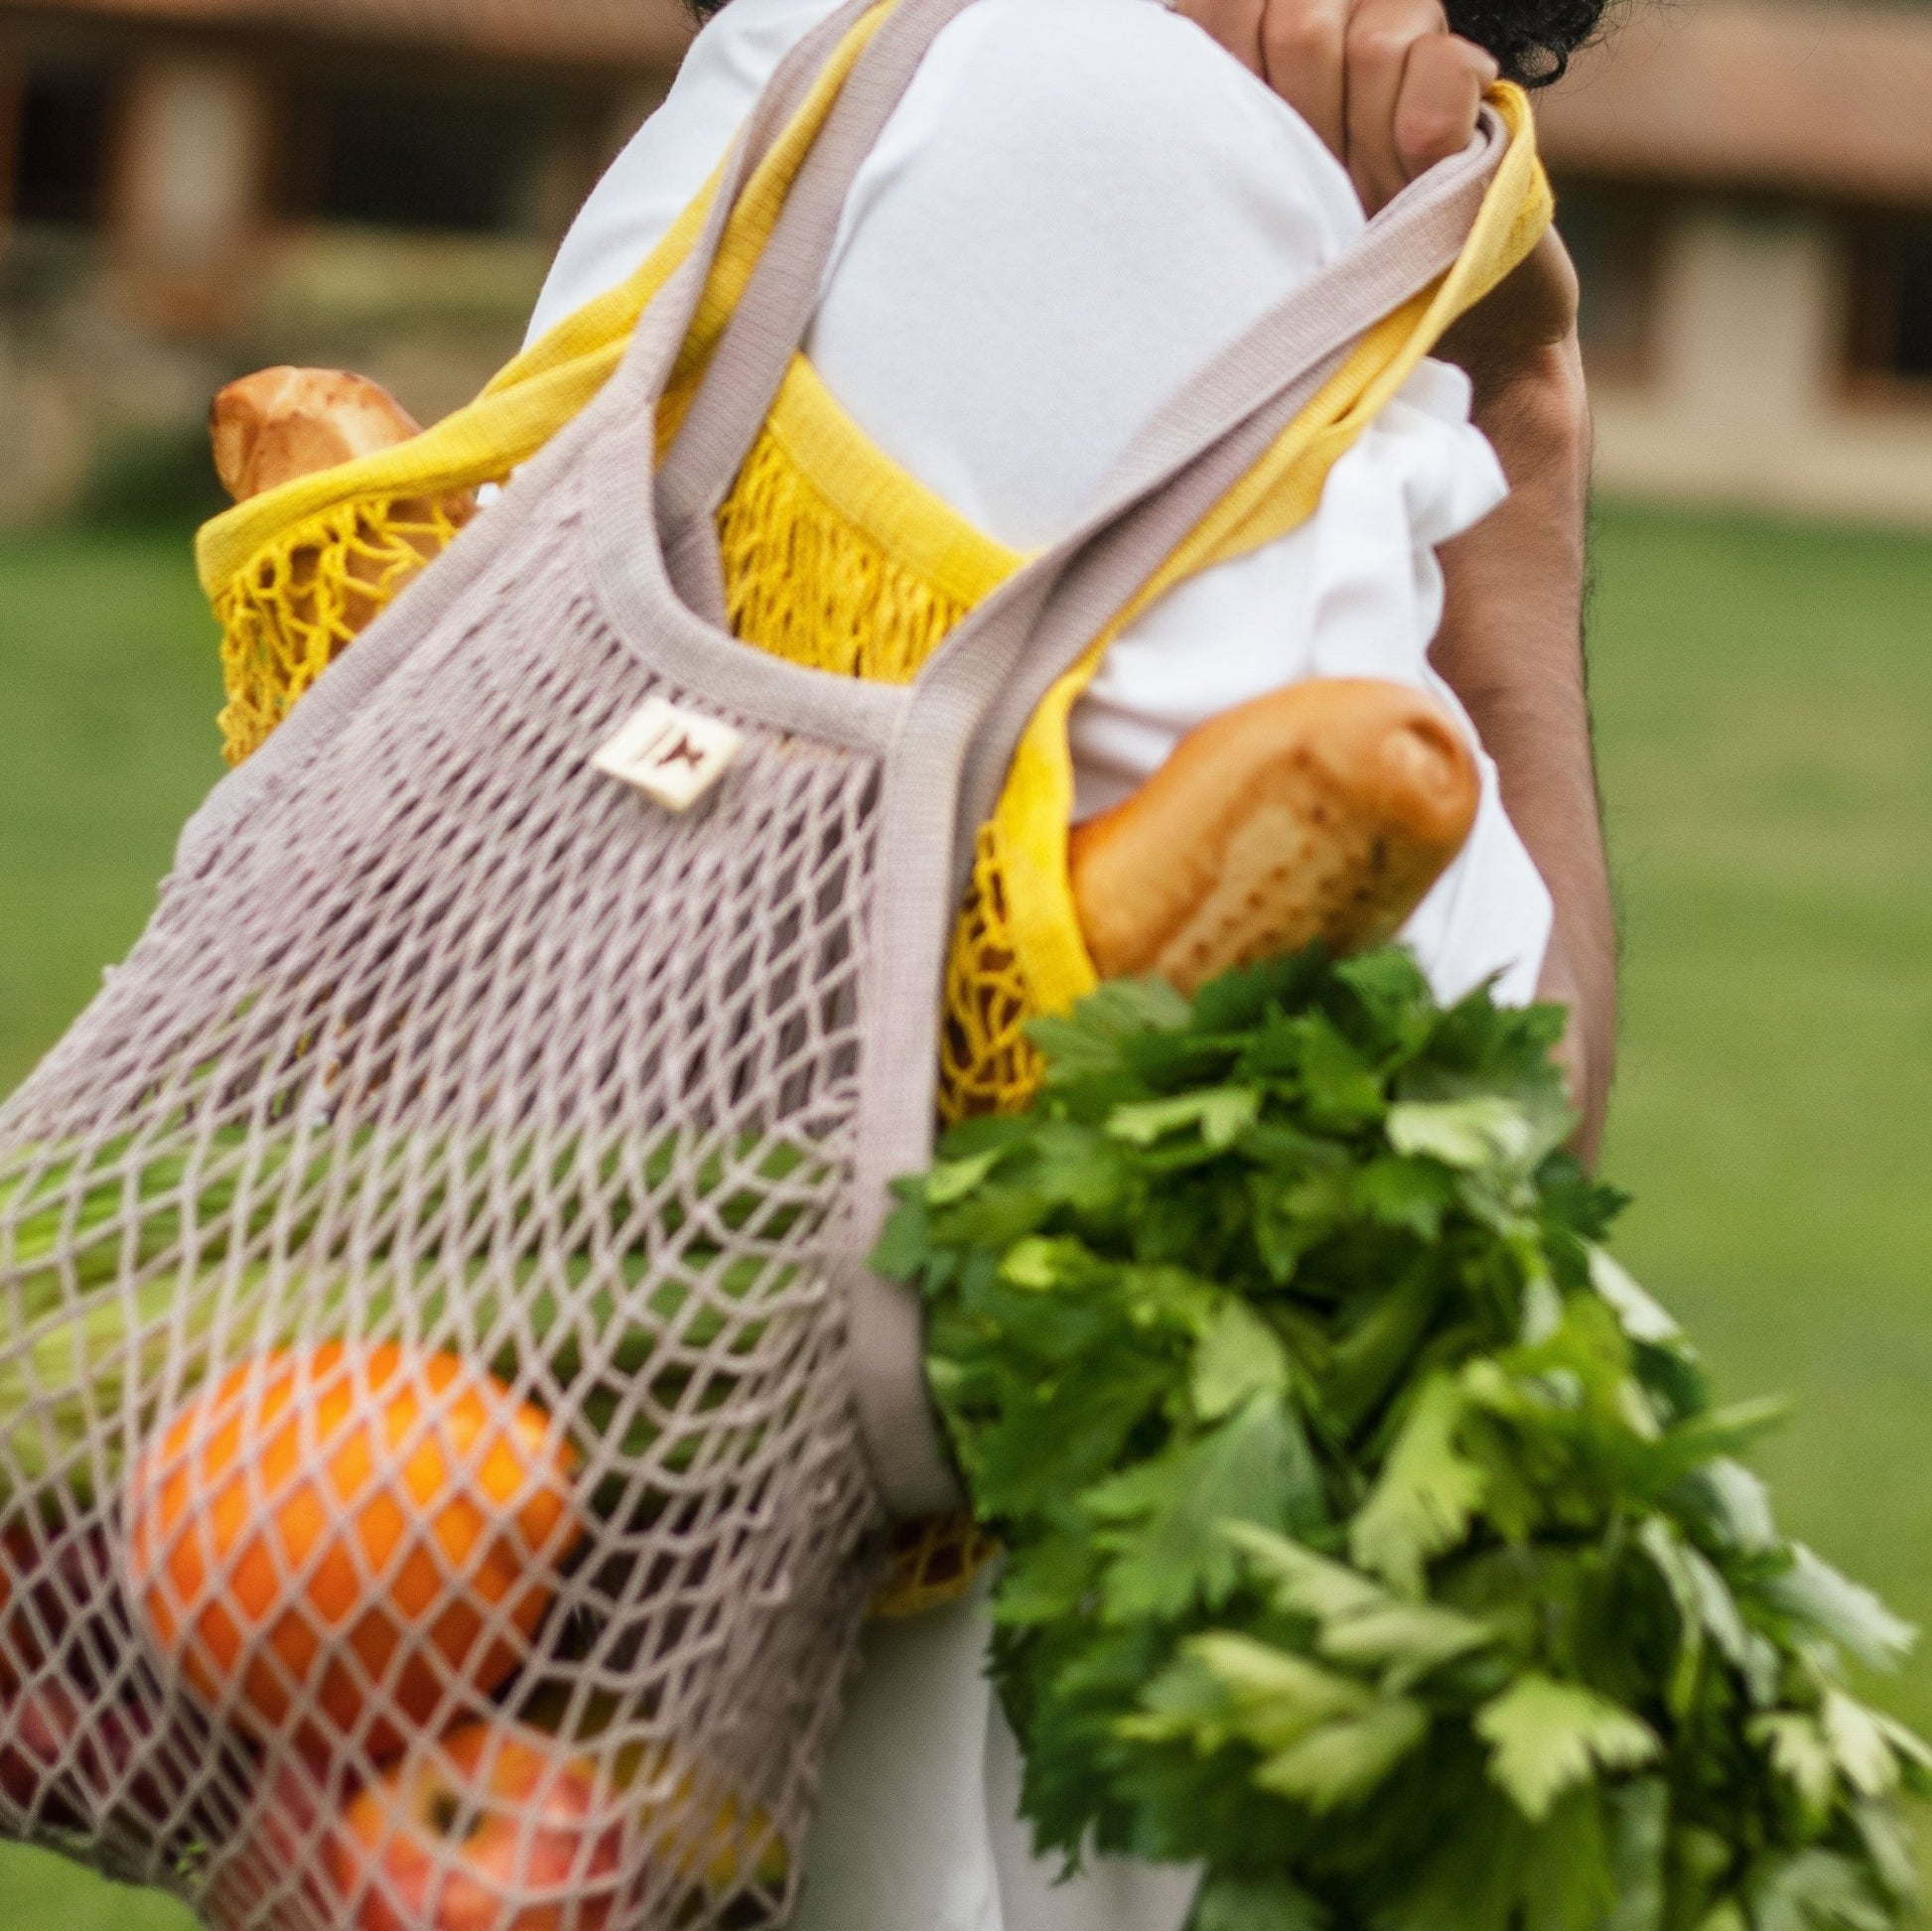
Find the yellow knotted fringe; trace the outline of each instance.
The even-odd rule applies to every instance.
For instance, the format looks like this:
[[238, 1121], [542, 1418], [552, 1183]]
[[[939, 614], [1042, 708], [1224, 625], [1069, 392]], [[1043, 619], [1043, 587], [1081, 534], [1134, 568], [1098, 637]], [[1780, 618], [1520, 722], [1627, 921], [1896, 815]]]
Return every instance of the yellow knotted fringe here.
[[290, 530], [283, 540], [265, 548], [217, 593], [212, 606], [222, 628], [221, 659], [227, 702], [217, 717], [226, 760], [237, 765], [262, 745], [331, 662], [458, 533], [474, 511], [474, 499], [467, 495], [434, 499], [414, 497], [338, 504]]
[[909, 683], [969, 608], [901, 565], [859, 529], [837, 516], [771, 434], [760, 435], [717, 518], [729, 626], [736, 636], [790, 661], [829, 673], [899, 684]]
[[978, 1526], [970, 1513], [937, 1521], [901, 1525], [894, 1534], [890, 1576], [871, 1603], [873, 1616], [897, 1621], [916, 1616], [961, 1598], [988, 1565], [1002, 1553], [1001, 1545]]
[[947, 1127], [980, 1115], [1023, 1111], [1038, 1087], [1042, 1061], [1026, 1034], [1027, 1025], [1042, 1011], [1034, 996], [1015, 946], [1006, 877], [1008, 868], [996, 822], [979, 829], [970, 888], [955, 926], [946, 966], [937, 1104], [939, 1117]]

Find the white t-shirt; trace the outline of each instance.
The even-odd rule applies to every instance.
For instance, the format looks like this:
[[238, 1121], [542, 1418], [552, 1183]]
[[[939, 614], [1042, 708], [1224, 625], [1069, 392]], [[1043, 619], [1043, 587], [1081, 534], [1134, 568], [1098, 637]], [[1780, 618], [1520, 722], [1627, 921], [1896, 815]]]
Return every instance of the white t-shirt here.
[[[1196, 368], [1359, 235], [1364, 217], [1345, 174], [1297, 114], [1193, 26], [1147, 0], [979, 0], [942, 33], [855, 184], [805, 350], [839, 402], [882, 450], [989, 535], [1018, 550], [1043, 544], [1074, 523], [1136, 432]], [[1332, 472], [1318, 513], [1298, 532], [1177, 588], [1117, 640], [1071, 721], [1080, 816], [1111, 805], [1157, 768], [1187, 729], [1234, 704], [1311, 675], [1374, 675], [1428, 687], [1462, 715], [1426, 660], [1444, 603], [1435, 546], [1482, 518], [1505, 494], [1494, 454], [1468, 420], [1468, 387], [1459, 372], [1431, 362]], [[988, 1625], [976, 1602], [875, 1628], [828, 1765], [797, 1931], [1175, 1931], [1188, 1910], [1191, 1874], [1099, 1860], [1068, 1886], [1033, 1858], [1018, 1816], [1018, 1756], [982, 1674]], [[630, 273], [697, 192], [782, 56], [837, 0], [733, 0], [697, 39], [671, 93], [599, 185], [563, 246], [533, 323], [533, 337]], [[1552, 901], [1501, 806], [1486, 758], [1482, 809], [1470, 844], [1404, 934], [1445, 998], [1498, 973], [1505, 998], [1531, 997], [1549, 939]]]
[[[884, 452], [992, 537], [1017, 550], [1041, 546], [1075, 523], [1134, 435], [1197, 368], [1360, 234], [1364, 216], [1345, 173], [1299, 115], [1188, 21], [1145, 0], [979, 0], [942, 33], [854, 186], [805, 351], [844, 409]], [[1444, 606], [1435, 546], [1479, 521], [1506, 493], [1492, 451], [1468, 420], [1469, 392], [1461, 372], [1431, 361], [1332, 473], [1318, 513], [1294, 534], [1178, 587], [1118, 639], [1070, 721], [1079, 818], [1115, 803], [1158, 768], [1185, 731], [1237, 703], [1312, 675], [1380, 676], [1427, 687], [1461, 714], [1426, 660]], [[836, 0], [733, 0], [696, 40], [669, 96], [610, 169], [566, 238], [537, 309], [533, 337], [629, 274], [697, 192], [779, 60]], [[1489, 761], [1475, 836], [1404, 933], [1443, 998], [1455, 998], [1494, 973], [1506, 999], [1532, 997], [1550, 935], [1552, 900], [1505, 815]]]

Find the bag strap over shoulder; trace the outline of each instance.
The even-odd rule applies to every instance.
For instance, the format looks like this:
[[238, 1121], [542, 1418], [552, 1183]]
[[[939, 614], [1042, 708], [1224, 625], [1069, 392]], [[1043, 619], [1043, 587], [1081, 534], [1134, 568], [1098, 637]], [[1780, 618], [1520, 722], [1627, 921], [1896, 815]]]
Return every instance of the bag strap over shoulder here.
[[[1098, 505], [1080, 524], [1016, 575], [964, 623], [929, 667], [928, 675], [974, 681], [997, 693], [967, 777], [963, 804], [968, 826], [976, 826], [992, 809], [1012, 746], [1040, 700], [1301, 414], [1369, 330], [1455, 270], [1514, 144], [1497, 110], [1486, 106], [1470, 146], [1418, 180], [1376, 216], [1355, 244], [1219, 353], [1149, 422], [1115, 466]], [[986, 656], [972, 633], [1008, 600], [1036, 610], [1022, 661], [982, 666], [964, 660]], [[969, 843], [953, 855], [961, 884], [970, 863]]]
[[780, 215], [658, 472], [657, 514], [672, 578], [694, 610], [722, 621], [723, 590], [711, 520], [768, 415], [791, 360], [810, 326], [851, 187], [936, 37], [972, 0], [898, 0], [851, 74], [792, 187]]

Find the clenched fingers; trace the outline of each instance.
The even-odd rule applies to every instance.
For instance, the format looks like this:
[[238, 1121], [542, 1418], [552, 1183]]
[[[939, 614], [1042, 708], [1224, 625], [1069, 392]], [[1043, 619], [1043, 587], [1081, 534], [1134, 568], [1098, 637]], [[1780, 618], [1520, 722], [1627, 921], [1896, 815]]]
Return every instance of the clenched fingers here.
[[1175, 10], [1201, 27], [1215, 41], [1259, 77], [1266, 78], [1261, 43], [1262, 25], [1268, 0], [1179, 0]]
[[1449, 34], [1418, 42], [1411, 52], [1394, 119], [1395, 155], [1404, 183], [1464, 149], [1474, 134], [1485, 92], [1499, 76], [1499, 63], [1483, 49]]
[[1265, 0], [1260, 39], [1263, 76], [1278, 94], [1296, 108], [1327, 147], [1347, 164], [1349, 79], [1347, 65], [1352, 19], [1360, 0]]
[[1370, 211], [1386, 204], [1415, 176], [1465, 145], [1473, 132], [1483, 91], [1497, 75], [1496, 64], [1484, 51], [1450, 33], [1442, 0], [1179, 0], [1178, 8], [1289, 102], [1346, 168]]
[[1448, 19], [1440, 0], [1357, 0], [1348, 24], [1344, 58], [1346, 101], [1344, 162], [1366, 207], [1373, 211], [1394, 198], [1408, 181], [1398, 152], [1395, 127], [1413, 57], [1420, 47], [1448, 37]]

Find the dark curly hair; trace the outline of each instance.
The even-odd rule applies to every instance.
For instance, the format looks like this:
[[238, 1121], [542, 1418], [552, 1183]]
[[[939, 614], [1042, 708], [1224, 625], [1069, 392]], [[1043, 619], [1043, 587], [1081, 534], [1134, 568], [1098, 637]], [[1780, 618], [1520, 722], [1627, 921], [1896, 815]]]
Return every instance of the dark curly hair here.
[[1500, 62], [1506, 76], [1532, 86], [1546, 85], [1563, 75], [1572, 54], [1594, 34], [1606, 9], [1607, 0], [1445, 0], [1452, 31], [1486, 48]]
[[[1486, 48], [1501, 64], [1505, 76], [1536, 88], [1562, 77], [1572, 54], [1594, 34], [1609, 0], [1445, 0], [1452, 31]], [[718, 12], [727, 0], [686, 0], [691, 12], [702, 22]]]

